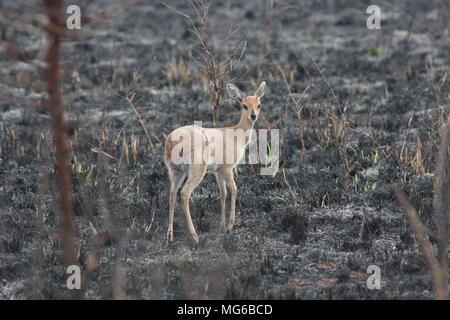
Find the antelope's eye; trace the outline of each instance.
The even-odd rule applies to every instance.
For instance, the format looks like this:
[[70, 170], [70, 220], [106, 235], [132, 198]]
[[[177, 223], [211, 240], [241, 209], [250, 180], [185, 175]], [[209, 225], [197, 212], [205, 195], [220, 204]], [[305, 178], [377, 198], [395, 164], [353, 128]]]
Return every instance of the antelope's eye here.
[[261, 108], [261, 104], [260, 103], [257, 107], [259, 110]]
[[243, 104], [243, 106], [242, 106], [244, 110], [246, 110], [247, 112], [248, 108], [247, 105]]

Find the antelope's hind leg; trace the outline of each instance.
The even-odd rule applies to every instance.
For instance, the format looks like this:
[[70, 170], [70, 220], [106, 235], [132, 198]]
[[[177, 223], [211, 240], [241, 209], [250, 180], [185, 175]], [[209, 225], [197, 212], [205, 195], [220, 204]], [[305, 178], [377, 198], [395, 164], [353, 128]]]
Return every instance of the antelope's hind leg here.
[[202, 180], [206, 172], [207, 167], [206, 164], [194, 164], [190, 165], [188, 177], [186, 182], [181, 191], [182, 204], [186, 219], [187, 223], [188, 231], [190, 234], [192, 239], [195, 243], [199, 242], [192, 220], [189, 207], [189, 200], [192, 193]]
[[177, 196], [178, 191], [187, 174], [180, 170], [174, 169], [171, 167], [169, 167], [170, 190], [169, 197], [169, 217], [167, 235], [167, 241], [173, 241], [173, 228], [174, 212], [176, 204]]

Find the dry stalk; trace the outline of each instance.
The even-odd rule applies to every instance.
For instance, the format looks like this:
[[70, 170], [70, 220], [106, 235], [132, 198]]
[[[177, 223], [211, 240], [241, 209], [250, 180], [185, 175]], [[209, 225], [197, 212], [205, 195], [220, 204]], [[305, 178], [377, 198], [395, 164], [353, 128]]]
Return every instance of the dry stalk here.
[[152, 153], [155, 153], [155, 147], [151, 137], [146, 127], [145, 123], [137, 109], [133, 102], [133, 101], [135, 94], [134, 92], [131, 96], [131, 98], [128, 94], [122, 95], [118, 92], [118, 91], [114, 90], [117, 96], [123, 100], [128, 103], [128, 104], [132, 109], [145, 134], [149, 144]]
[[296, 194], [293, 189], [289, 183], [284, 169], [282, 169], [283, 177], [285, 183], [288, 188], [289, 191], [294, 202], [294, 207], [297, 207], [297, 198]]
[[184, 60], [181, 56], [178, 60], [174, 57], [168, 67], [168, 69], [165, 73], [166, 78], [169, 83], [174, 84], [179, 83], [183, 85], [187, 85], [188, 84], [191, 77], [191, 72], [189, 68], [184, 61]]
[[344, 176], [343, 187], [344, 192], [347, 192], [349, 190], [350, 180], [350, 166], [349, 159], [347, 153], [347, 146], [348, 140], [346, 131], [347, 125], [347, 107], [345, 106], [341, 115], [338, 117], [333, 116], [329, 117], [329, 125], [331, 129], [331, 134], [334, 139], [336, 146], [337, 146], [342, 163], [343, 175]]

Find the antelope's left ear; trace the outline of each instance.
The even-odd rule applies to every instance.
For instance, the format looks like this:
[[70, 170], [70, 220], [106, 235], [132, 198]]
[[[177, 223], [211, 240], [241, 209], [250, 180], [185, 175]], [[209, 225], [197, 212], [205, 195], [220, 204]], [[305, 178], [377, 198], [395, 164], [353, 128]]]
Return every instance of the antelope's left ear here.
[[244, 98], [244, 94], [239, 90], [239, 88], [232, 84], [227, 84], [227, 86], [226, 86], [229, 97], [232, 99], [240, 101]]
[[266, 83], [264, 80], [260, 85], [258, 89], [256, 91], [254, 95], [260, 98], [262, 98], [264, 96], [266, 89]]

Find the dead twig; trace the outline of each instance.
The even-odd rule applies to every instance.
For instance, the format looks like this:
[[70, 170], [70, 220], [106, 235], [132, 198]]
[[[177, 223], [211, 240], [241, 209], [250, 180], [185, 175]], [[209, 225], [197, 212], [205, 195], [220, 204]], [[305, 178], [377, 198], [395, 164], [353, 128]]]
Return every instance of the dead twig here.
[[284, 181], [286, 185], [287, 186], [292, 198], [293, 198], [294, 203], [294, 207], [297, 207], [297, 198], [296, 194], [293, 189], [289, 183], [287, 179], [286, 174], [284, 169], [282, 169], [283, 177]]
[[98, 148], [93, 147], [93, 148], [89, 149], [93, 152], [99, 154], [101, 154], [113, 160], [117, 160], [118, 159], [113, 156]]
[[151, 137], [142, 118], [133, 102], [133, 101], [135, 94], [133, 93], [130, 98], [129, 94], [122, 95], [118, 92], [114, 90], [117, 96], [123, 100], [128, 103], [128, 104], [132, 109], [138, 121], [143, 129], [150, 146], [152, 153], [155, 153], [155, 147]]

